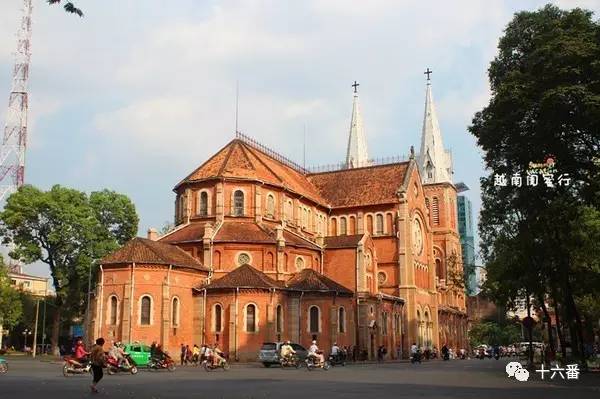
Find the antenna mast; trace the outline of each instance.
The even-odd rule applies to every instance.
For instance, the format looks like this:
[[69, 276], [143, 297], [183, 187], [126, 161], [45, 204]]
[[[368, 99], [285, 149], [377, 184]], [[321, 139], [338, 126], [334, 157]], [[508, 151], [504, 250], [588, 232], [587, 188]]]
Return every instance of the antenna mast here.
[[12, 79], [12, 87], [9, 97], [8, 109], [2, 144], [0, 151], [0, 202], [4, 201], [7, 195], [15, 191], [24, 184], [25, 160], [26, 143], [27, 139], [28, 89], [29, 66], [31, 54], [30, 50], [31, 30], [32, 0], [23, 0], [23, 13], [17, 35], [17, 48]]

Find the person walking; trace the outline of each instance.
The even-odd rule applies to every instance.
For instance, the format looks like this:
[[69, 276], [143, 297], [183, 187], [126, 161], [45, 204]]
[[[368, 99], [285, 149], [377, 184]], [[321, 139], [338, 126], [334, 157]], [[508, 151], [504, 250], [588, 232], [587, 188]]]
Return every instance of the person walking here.
[[180, 347], [180, 358], [181, 366], [183, 366], [185, 361], [186, 361], [186, 352], [187, 354], [186, 346], [182, 343]]
[[104, 345], [105, 341], [103, 338], [98, 338], [95, 345], [92, 348], [90, 355], [91, 367], [93, 375], [93, 382], [90, 386], [91, 391], [94, 393], [98, 393], [97, 385], [103, 377], [103, 368], [105, 365], [105, 357], [103, 345]]

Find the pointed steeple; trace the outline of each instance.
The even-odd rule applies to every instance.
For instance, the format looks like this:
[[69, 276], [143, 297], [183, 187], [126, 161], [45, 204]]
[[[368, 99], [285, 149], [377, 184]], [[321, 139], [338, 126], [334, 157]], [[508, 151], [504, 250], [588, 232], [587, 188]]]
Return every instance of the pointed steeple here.
[[427, 78], [425, 108], [422, 132], [420, 153], [417, 160], [421, 175], [424, 184], [439, 183], [445, 182], [452, 183], [452, 157], [450, 152], [444, 149], [441, 133], [432, 95], [431, 89], [430, 76], [431, 72], [428, 67], [426, 72]]
[[360, 110], [359, 99], [357, 91], [359, 84], [355, 81], [352, 87], [354, 87], [353, 104], [350, 131], [347, 150], [346, 164], [347, 168], [355, 168], [369, 165], [368, 156], [367, 144], [362, 117]]

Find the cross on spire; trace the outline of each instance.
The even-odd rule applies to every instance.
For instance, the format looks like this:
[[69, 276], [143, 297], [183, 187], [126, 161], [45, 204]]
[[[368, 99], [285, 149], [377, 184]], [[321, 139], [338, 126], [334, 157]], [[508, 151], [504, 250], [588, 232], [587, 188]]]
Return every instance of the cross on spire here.
[[353, 81], [355, 82], [351, 85], [354, 89], [354, 93], [357, 93], [357, 88], [360, 84], [356, 82], [358, 81]]
[[431, 75], [433, 71], [428, 68], [427, 68], [425, 72], [423, 73], [427, 75], [427, 80], [429, 83], [430, 79], [430, 73]]

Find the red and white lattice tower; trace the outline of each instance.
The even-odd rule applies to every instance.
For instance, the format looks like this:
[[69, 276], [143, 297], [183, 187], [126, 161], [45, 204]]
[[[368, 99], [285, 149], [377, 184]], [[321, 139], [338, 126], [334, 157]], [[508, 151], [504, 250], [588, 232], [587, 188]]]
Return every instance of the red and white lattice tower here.
[[0, 203], [4, 201], [8, 195], [24, 185], [25, 157], [27, 134], [28, 100], [28, 84], [30, 55], [32, 0], [23, 0], [23, 13], [17, 36], [17, 48], [12, 79], [12, 86], [10, 94], [6, 122], [0, 154]]

